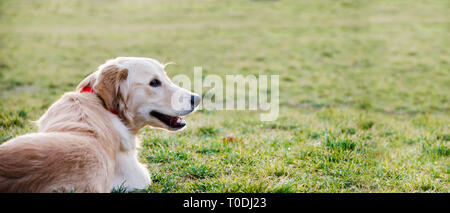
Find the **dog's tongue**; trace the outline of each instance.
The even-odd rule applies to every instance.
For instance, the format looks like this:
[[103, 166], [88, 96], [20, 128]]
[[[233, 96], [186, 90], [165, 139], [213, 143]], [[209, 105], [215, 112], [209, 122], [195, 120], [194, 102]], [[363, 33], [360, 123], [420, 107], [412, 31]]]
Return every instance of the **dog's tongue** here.
[[185, 121], [182, 117], [177, 116], [171, 117], [173, 116], [169, 116], [170, 120], [170, 126], [176, 126], [185, 125], [186, 122]]

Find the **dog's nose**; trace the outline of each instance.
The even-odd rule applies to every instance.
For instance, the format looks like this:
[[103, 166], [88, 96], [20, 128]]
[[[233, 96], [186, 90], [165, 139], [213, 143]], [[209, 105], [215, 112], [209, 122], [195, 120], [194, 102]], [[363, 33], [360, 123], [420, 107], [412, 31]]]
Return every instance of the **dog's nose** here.
[[194, 109], [198, 106], [201, 100], [200, 96], [196, 95], [191, 95], [191, 108]]

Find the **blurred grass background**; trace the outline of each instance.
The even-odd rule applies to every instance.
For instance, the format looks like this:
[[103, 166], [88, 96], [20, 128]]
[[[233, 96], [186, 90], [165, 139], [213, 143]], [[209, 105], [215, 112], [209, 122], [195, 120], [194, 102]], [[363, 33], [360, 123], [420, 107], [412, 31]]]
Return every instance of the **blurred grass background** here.
[[[450, 2], [445, 0], [382, 0], [378, 1], [322, 0], [312, 1], [294, 0], [264, 1], [198, 0], [147, 1], [103, 0], [88, 1], [74, 0], [62, 1], [0, 0], [0, 143], [18, 135], [37, 130], [29, 121], [36, 120], [65, 92], [72, 91], [79, 82], [107, 59], [119, 56], [138, 56], [151, 57], [163, 62], [173, 61], [177, 63], [166, 68], [170, 77], [181, 73], [193, 77], [193, 66], [203, 66], [203, 74], [276, 74], [280, 75], [280, 117], [276, 122], [261, 123], [257, 111], [201, 111], [187, 118], [189, 127], [182, 133], [174, 134], [148, 129], [142, 130], [140, 138], [143, 142], [141, 153], [142, 161], [147, 163], [154, 183], [147, 191], [154, 192], [449, 192], [450, 88]], [[231, 134], [235, 135], [230, 143], [225, 138]]]

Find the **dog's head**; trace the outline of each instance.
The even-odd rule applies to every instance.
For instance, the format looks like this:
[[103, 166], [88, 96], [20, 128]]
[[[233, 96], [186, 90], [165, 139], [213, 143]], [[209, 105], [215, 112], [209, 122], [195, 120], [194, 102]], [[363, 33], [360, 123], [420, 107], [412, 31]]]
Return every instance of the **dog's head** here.
[[97, 71], [86, 78], [78, 85], [77, 90], [87, 86], [91, 86], [96, 94], [103, 99], [105, 106], [108, 110], [115, 111], [122, 120], [127, 123], [130, 129], [138, 130], [146, 125], [158, 128], [174, 131], [182, 129], [186, 124], [185, 120], [181, 117], [194, 111], [199, 104], [201, 99], [198, 95], [190, 92], [174, 84], [165, 73], [164, 69], [164, 65], [153, 59], [148, 58], [126, 57], [118, 57], [107, 62], [99, 67]]

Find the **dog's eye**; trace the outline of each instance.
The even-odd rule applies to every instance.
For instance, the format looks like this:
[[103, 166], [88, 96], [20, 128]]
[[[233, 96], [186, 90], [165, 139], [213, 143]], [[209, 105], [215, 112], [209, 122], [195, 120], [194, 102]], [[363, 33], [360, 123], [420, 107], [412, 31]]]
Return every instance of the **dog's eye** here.
[[157, 87], [161, 85], [161, 82], [157, 79], [152, 80], [149, 84], [149, 85], [153, 87]]

